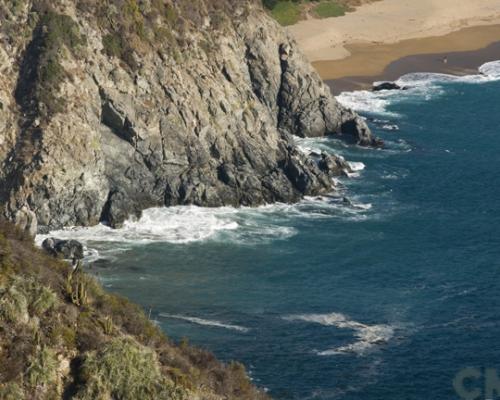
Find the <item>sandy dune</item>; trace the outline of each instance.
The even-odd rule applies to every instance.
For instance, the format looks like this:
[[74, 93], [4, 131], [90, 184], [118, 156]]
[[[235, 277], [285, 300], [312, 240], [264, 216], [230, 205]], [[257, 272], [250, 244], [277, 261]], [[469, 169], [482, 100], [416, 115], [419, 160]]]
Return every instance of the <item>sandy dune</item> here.
[[361, 6], [357, 10], [342, 17], [317, 20], [313, 19], [302, 21], [296, 25], [289, 27], [289, 31], [296, 39], [303, 50], [311, 61], [337, 60], [348, 57], [351, 53], [345, 46], [356, 44], [385, 44], [426, 37], [442, 36], [467, 27], [500, 24], [500, 0], [384, 0]]

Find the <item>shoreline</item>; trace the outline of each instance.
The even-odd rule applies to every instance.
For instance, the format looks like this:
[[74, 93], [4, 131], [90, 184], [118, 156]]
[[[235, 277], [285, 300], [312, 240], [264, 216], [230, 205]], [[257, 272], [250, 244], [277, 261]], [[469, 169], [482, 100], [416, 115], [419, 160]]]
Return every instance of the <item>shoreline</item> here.
[[[344, 16], [321, 19], [309, 19], [288, 27], [288, 32], [294, 37], [309, 61], [314, 63], [322, 61], [341, 60], [357, 54], [360, 49], [373, 48], [382, 49], [386, 46], [398, 45], [416, 40], [425, 40], [431, 38], [424, 46], [429, 49], [425, 52], [457, 51], [473, 50], [487, 45], [487, 43], [470, 47], [471, 40], [467, 36], [461, 39], [469, 44], [465, 47], [459, 42], [455, 42], [451, 48], [449, 42], [445, 48], [435, 50], [433, 46], [438, 45], [449, 35], [465, 29], [485, 28], [500, 24], [500, 0], [480, 0], [473, 2], [469, 0], [421, 0], [417, 2], [410, 0], [383, 0], [376, 2], [362, 5]], [[490, 43], [499, 40], [499, 36], [490, 37]], [[396, 58], [417, 53], [413, 50]], [[362, 67], [366, 68], [371, 62]]]
[[[492, 43], [476, 50], [448, 52], [431, 52], [427, 53], [406, 55], [388, 63], [386, 67], [380, 72], [375, 74], [367, 74], [339, 76], [329, 75], [323, 78], [335, 95], [345, 91], [350, 91], [371, 89], [374, 82], [381, 81], [394, 81], [407, 74], [412, 73], [440, 73], [459, 76], [478, 74], [478, 68], [482, 65], [488, 62], [500, 60], [500, 41], [496, 41]], [[330, 76], [334, 76], [334, 78], [327, 78]], [[447, 62], [442, 61], [446, 58]], [[500, 34], [500, 25], [498, 28]]]
[[[352, 54], [344, 59], [312, 62], [313, 65], [323, 80], [334, 80], [349, 77], [366, 77], [371, 76], [375, 78], [386, 74], [387, 69], [395, 62], [407, 57], [423, 56], [429, 58], [426, 67], [436, 69], [450, 71], [454, 69], [461, 70], [464, 64], [463, 60], [456, 61], [458, 53], [470, 53], [467, 57], [473, 57], [475, 52], [484, 59], [484, 53], [489, 51], [492, 58], [500, 59], [500, 51], [495, 48], [488, 49], [500, 40], [500, 25], [495, 25], [466, 28], [443, 36], [407, 40], [391, 44], [359, 44], [348, 46]], [[449, 63], [445, 64], [441, 63], [440, 67], [429, 59], [431, 55], [441, 56], [441, 61], [447, 55]], [[471, 63], [465, 63], [469, 68]], [[454, 61], [449, 57], [453, 55]], [[453, 62], [457, 63], [454, 68]]]

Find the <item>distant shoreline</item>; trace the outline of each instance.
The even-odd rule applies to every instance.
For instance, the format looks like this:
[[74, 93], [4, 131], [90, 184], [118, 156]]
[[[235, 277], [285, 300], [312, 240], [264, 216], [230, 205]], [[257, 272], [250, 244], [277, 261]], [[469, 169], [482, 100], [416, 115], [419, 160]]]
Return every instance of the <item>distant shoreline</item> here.
[[[478, 31], [471, 39], [465, 35], [461, 39], [467, 43], [467, 49], [459, 42], [447, 41], [447, 48], [435, 50], [431, 47], [438, 46], [450, 34], [458, 32], [466, 28], [486, 27], [500, 24], [500, 0], [418, 0], [382, 0], [360, 6], [354, 11], [343, 16], [320, 19], [308, 19], [288, 27], [288, 31], [296, 40], [299, 46], [310, 61], [315, 62], [346, 59], [360, 51], [374, 47], [383, 49], [394, 44], [407, 44], [416, 39], [426, 41], [425, 45], [432, 48], [424, 52], [457, 51], [473, 50], [486, 45], [484, 35]], [[483, 44], [471, 47], [476, 40], [481, 40]], [[490, 43], [499, 39], [489, 36]], [[398, 56], [415, 54], [415, 51]]]
[[[382, 72], [374, 75], [356, 75], [334, 77], [333, 79], [325, 79], [335, 96], [344, 91], [350, 91], [366, 89], [371, 89], [373, 82], [380, 81], [394, 81], [406, 74], [420, 72], [439, 73], [443, 73], [455, 75], [468, 75], [478, 73], [478, 68], [485, 63], [492, 61], [500, 60], [500, 40], [476, 50], [432, 53], [407, 55], [389, 63]], [[330, 66], [335, 67], [334, 61]]]
[[[416, 2], [412, 0], [383, 0], [359, 6], [355, 11], [340, 17], [302, 21], [287, 28], [289, 32], [294, 38], [303, 52], [316, 69], [324, 81], [336, 80], [345, 86], [349, 81], [351, 86], [359, 87], [376, 80], [395, 79], [404, 73], [421, 71], [460, 74], [472, 73], [468, 71], [487, 61], [500, 59], [498, 48], [492, 45], [500, 40], [500, 0], [420, 0]], [[446, 56], [449, 62], [442, 62]]]

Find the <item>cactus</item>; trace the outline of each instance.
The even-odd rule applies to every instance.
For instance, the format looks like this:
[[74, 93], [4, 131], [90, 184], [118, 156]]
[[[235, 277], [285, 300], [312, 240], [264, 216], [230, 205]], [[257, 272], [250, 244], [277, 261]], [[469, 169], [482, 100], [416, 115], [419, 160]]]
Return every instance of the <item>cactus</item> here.
[[65, 289], [68, 297], [71, 298], [71, 297], [73, 290], [73, 271], [71, 271], [68, 275], [65, 282]]
[[72, 303], [79, 307], [84, 306], [88, 303], [88, 298], [87, 285], [80, 274], [78, 273], [79, 267], [77, 266], [74, 271], [71, 271], [68, 275], [65, 286], [66, 286], [66, 291], [69, 298]]
[[78, 279], [75, 286], [75, 290], [73, 291], [71, 295], [71, 302], [77, 306], [83, 306], [87, 304], [88, 296], [87, 292], [86, 285], [81, 279]]
[[113, 332], [113, 324], [112, 320], [110, 316], [106, 316], [101, 322], [103, 329], [104, 333], [107, 335], [111, 335]]

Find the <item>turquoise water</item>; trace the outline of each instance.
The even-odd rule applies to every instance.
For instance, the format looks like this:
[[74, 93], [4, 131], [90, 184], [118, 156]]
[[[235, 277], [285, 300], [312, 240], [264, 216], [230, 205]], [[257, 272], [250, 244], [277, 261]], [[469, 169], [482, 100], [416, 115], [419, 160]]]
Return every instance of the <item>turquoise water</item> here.
[[500, 368], [500, 180], [497, 173], [500, 169], [500, 82], [475, 79], [427, 81], [416, 89], [405, 93], [344, 95], [341, 100], [365, 112], [375, 133], [388, 142], [384, 151], [349, 147], [333, 139], [301, 141], [301, 146], [340, 152], [346, 159], [363, 163], [367, 168], [357, 177], [341, 180], [353, 207], [331, 198], [309, 199], [296, 206], [277, 205], [254, 210], [178, 208], [151, 211], [138, 223], [133, 223], [115, 234], [103, 228], [71, 232], [104, 257], [92, 269], [109, 288], [141, 304], [172, 338], [188, 337], [191, 343], [210, 349], [222, 360], [238, 359], [246, 365], [256, 383], [265, 388], [277, 399], [419, 399], [457, 399], [451, 381], [463, 367]]

